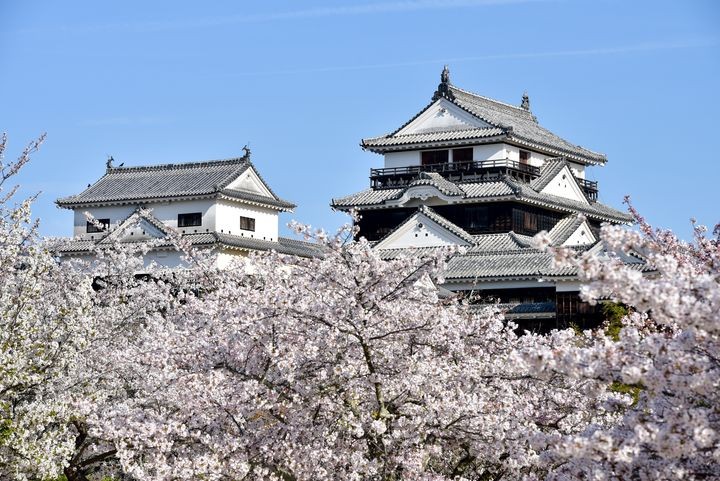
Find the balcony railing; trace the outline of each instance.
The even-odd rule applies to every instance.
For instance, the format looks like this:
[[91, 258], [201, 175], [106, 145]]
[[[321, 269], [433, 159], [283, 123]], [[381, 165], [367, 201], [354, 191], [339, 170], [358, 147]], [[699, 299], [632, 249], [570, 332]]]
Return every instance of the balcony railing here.
[[589, 200], [596, 201], [598, 196], [598, 185], [597, 181], [591, 181], [576, 177], [575, 178]]
[[[371, 169], [370, 175], [371, 187], [375, 189], [381, 189], [403, 187], [418, 179], [421, 173], [438, 173], [449, 180], [455, 182], [487, 182], [499, 180], [504, 176], [508, 176], [520, 181], [528, 183], [540, 176], [540, 168], [508, 159], [500, 159], [496, 160], [469, 161]], [[575, 177], [578, 183], [590, 201], [596, 201], [598, 194], [598, 182]]]
[[421, 173], [435, 172], [452, 181], [487, 181], [496, 180], [504, 175], [508, 175], [519, 180], [528, 182], [540, 175], [540, 171], [538, 167], [507, 159], [498, 160], [470, 161], [409, 166], [372, 169], [370, 174], [371, 186], [376, 189], [400, 187], [407, 185], [418, 178]]

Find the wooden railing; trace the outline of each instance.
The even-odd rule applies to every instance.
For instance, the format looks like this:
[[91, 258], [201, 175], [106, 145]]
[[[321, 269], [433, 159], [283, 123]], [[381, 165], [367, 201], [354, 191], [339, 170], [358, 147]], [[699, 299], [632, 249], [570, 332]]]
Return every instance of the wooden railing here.
[[504, 175], [508, 175], [522, 181], [528, 182], [540, 175], [540, 168], [508, 159], [500, 159], [498, 160], [469, 161], [408, 166], [371, 169], [370, 178], [372, 187], [376, 189], [389, 188], [407, 185], [419, 177], [421, 173], [437, 173], [453, 181], [484, 181], [495, 180]]
[[411, 175], [423, 172], [451, 173], [472, 171], [478, 169], [509, 168], [534, 175], [538, 176], [540, 171], [539, 167], [534, 166], [507, 159], [501, 159], [497, 160], [469, 161], [408, 166], [371, 169], [371, 178], [385, 176]]
[[578, 183], [590, 201], [596, 201], [598, 196], [598, 185], [597, 181], [591, 181], [581, 178], [575, 177]]

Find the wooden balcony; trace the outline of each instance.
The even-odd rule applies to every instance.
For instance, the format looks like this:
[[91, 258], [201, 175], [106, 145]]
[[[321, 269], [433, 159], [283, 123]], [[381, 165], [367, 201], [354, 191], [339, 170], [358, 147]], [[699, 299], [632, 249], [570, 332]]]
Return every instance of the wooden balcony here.
[[498, 160], [470, 161], [458, 162], [372, 169], [370, 175], [371, 187], [375, 189], [392, 188], [405, 186], [417, 179], [422, 172], [433, 172], [438, 173], [449, 180], [455, 182], [479, 182], [496, 180], [506, 175], [524, 182], [529, 182], [540, 175], [540, 171], [538, 167], [507, 159]]
[[587, 197], [591, 202], [597, 201], [598, 193], [598, 185], [597, 181], [591, 181], [576, 177], [575, 178]]

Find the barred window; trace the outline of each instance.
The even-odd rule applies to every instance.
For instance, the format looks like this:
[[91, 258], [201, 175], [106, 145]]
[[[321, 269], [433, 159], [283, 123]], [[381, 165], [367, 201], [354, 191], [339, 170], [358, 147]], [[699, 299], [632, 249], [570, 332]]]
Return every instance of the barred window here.
[[240, 229], [243, 230], [251, 231], [255, 232], [255, 219], [253, 218], [240, 216]]
[[87, 222], [86, 231], [88, 233], [96, 233], [106, 231], [109, 229], [110, 222], [110, 218], [104, 218], [102, 219], [95, 219], [96, 223], [102, 224], [102, 227], [98, 226], [90, 221]]
[[178, 228], [182, 227], [201, 226], [202, 222], [202, 213], [188, 213], [178, 214]]

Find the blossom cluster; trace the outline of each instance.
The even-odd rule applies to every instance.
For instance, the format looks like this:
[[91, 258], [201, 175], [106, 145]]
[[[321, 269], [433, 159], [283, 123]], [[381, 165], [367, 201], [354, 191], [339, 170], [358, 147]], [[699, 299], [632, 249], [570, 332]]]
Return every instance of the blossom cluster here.
[[[668, 232], [653, 230], [635, 211], [640, 231], [603, 227], [604, 254], [555, 249], [556, 263], [574, 266], [586, 284], [582, 295], [590, 302], [619, 302], [628, 310], [618, 334], [601, 329], [582, 333], [564, 329], [547, 335], [521, 333], [492, 306], [477, 308], [456, 297], [438, 295], [448, 251], [424, 258], [408, 256], [385, 261], [348, 225], [335, 235], [293, 223], [295, 232], [318, 243], [323, 255], [304, 259], [272, 252], [244, 257], [220, 271], [209, 252], [194, 250], [178, 235], [169, 239], [183, 253], [189, 269], [173, 270], [141, 263], [151, 244], [116, 244], [95, 252], [92, 262], [57, 261], [53, 241], [38, 239], [30, 214], [31, 200], [10, 207], [11, 188], [0, 209], [0, 479], [81, 481], [111, 479], [160, 481], [183, 480], [421, 480], [720, 479], [720, 337], [720, 228], [710, 237], [698, 226], [694, 243], [684, 243]], [[618, 254], [643, 257], [650, 271], [623, 262]], [[13, 163], [4, 168], [0, 188], [20, 167]], [[24, 163], [35, 145], [18, 162]]]

